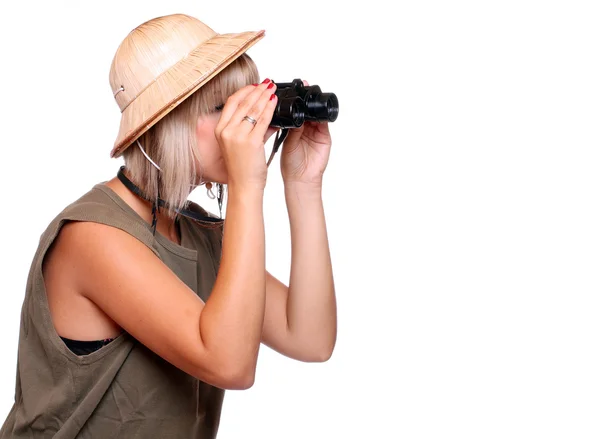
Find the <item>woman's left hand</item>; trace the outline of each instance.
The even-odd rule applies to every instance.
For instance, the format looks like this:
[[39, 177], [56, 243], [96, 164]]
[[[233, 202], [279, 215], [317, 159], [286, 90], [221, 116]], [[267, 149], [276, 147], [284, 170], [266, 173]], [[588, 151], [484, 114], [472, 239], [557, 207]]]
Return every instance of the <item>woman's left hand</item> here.
[[[328, 163], [331, 146], [331, 138], [328, 123], [310, 121], [304, 123], [302, 127], [290, 130], [282, 148], [280, 162], [282, 175], [285, 183], [293, 183], [297, 182], [315, 185], [321, 185], [322, 181], [322, 177]], [[309, 84], [304, 80], [306, 86]]]

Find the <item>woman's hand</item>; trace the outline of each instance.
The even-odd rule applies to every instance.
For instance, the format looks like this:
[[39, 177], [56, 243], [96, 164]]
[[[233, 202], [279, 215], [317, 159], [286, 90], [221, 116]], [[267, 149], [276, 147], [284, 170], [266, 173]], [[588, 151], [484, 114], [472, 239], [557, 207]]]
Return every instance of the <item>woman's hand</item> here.
[[[322, 181], [322, 177], [327, 165], [332, 141], [331, 140], [328, 123], [322, 123], [310, 121], [304, 123], [302, 127], [295, 129], [290, 129], [282, 149], [280, 162], [282, 175], [285, 183], [302, 182], [317, 185], [321, 185]], [[305, 86], [308, 86], [308, 82], [304, 81]]]
[[[274, 83], [267, 79], [262, 84], [246, 86], [229, 97], [223, 109], [215, 130], [215, 135], [219, 143], [228, 173], [228, 187], [248, 187], [264, 189], [266, 183], [267, 169], [264, 153], [264, 140], [276, 106], [277, 98], [274, 94], [276, 87]], [[245, 115], [257, 121], [255, 124], [250, 121], [244, 119]]]

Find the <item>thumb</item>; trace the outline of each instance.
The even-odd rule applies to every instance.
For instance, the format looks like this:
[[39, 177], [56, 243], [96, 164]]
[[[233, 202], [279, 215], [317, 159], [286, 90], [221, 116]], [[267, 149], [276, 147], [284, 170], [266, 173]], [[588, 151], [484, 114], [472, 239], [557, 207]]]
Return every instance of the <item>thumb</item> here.
[[295, 149], [295, 147], [299, 142], [299, 140], [303, 133], [305, 125], [300, 126], [302, 127], [290, 129], [286, 138], [283, 144], [284, 149], [291, 149], [289, 148]]

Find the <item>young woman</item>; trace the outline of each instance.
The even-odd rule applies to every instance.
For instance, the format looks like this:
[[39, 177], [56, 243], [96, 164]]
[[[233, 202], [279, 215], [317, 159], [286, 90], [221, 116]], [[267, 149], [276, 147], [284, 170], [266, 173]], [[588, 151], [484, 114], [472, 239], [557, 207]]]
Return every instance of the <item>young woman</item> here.
[[[277, 103], [276, 85], [267, 79], [260, 83], [257, 69], [245, 52], [265, 33], [218, 34], [198, 20], [183, 14], [156, 18], [134, 29], [118, 47], [110, 72], [111, 89], [122, 113], [121, 127], [111, 155], [125, 160], [117, 178], [98, 184], [58, 215], [42, 236], [32, 264], [22, 311], [15, 403], [0, 432], [0, 438], [111, 438], [216, 437], [225, 389], [247, 389], [253, 384], [260, 342], [291, 358], [308, 362], [326, 361], [332, 354], [336, 338], [336, 308], [333, 278], [321, 194], [322, 177], [328, 161], [331, 141], [327, 124], [310, 123], [290, 132], [281, 152], [281, 168], [292, 235], [292, 262], [289, 287], [266, 272], [262, 198], [267, 174], [264, 143], [276, 130], [269, 126]], [[222, 185], [227, 184], [227, 217], [224, 221], [186, 200], [193, 189], [202, 184], [222, 198]]]

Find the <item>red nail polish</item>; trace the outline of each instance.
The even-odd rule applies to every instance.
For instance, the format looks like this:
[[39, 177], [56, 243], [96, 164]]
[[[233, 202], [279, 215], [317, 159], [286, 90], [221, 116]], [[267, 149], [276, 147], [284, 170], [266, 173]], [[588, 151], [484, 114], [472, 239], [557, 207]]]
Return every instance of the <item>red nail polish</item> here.
[[265, 84], [269, 82], [271, 81], [269, 80], [271, 79], [267, 78], [261, 83]]
[[251, 85], [256, 86], [259, 84], [255, 83]]
[[277, 95], [273, 94], [270, 96], [270, 100], [272, 100], [276, 98], [276, 96]]
[[275, 84], [271, 82], [267, 87], [267, 89], [271, 89], [274, 85]]

